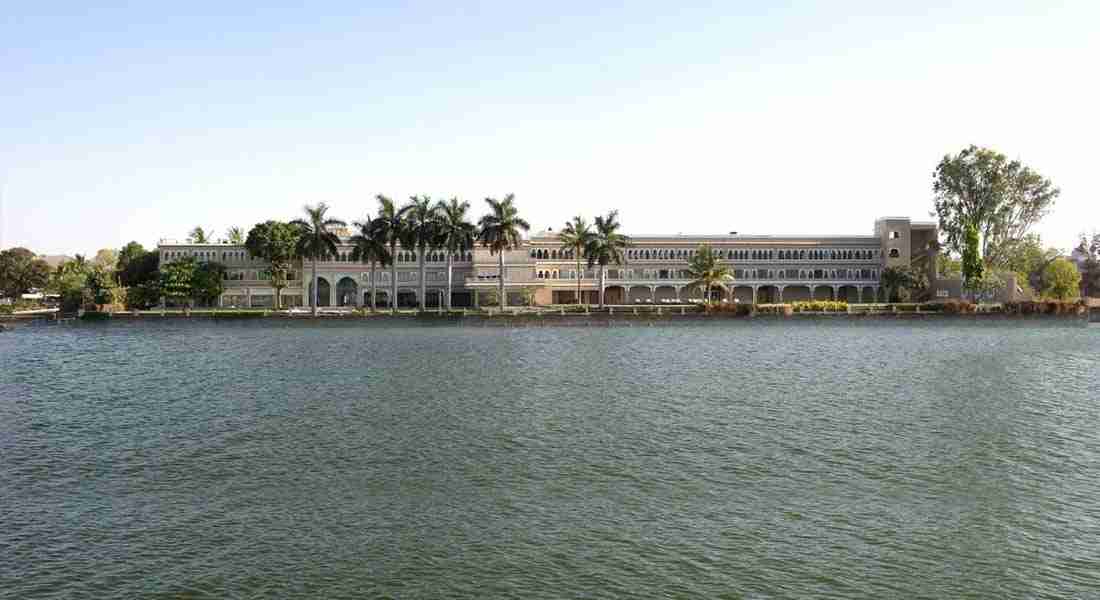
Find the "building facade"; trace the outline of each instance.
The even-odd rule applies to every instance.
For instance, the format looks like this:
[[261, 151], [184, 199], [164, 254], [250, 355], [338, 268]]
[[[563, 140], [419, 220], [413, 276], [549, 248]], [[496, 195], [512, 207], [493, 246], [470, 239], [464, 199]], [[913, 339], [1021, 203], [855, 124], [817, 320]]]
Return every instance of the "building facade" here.
[[[872, 234], [843, 236], [699, 235], [631, 235], [624, 265], [608, 265], [604, 279], [606, 304], [667, 304], [698, 301], [702, 291], [690, 285], [686, 266], [701, 244], [709, 245], [732, 271], [735, 279], [724, 300], [757, 303], [821, 299], [871, 302], [884, 300], [881, 272], [888, 267], [908, 266], [927, 272], [934, 294], [941, 298], [958, 296], [951, 282], [935, 280], [935, 243], [939, 234], [934, 223], [891, 217], [876, 220]], [[538, 305], [577, 303], [578, 278], [583, 302], [597, 303], [599, 288], [598, 267], [590, 268], [562, 245], [554, 231], [548, 230], [531, 235], [519, 248], [504, 253], [505, 288], [510, 306], [529, 302]], [[188, 244], [162, 240], [158, 247], [162, 263], [186, 257], [221, 263], [227, 268], [225, 290], [218, 304], [228, 307], [275, 307], [275, 296], [264, 261], [251, 258], [244, 246], [225, 244]], [[338, 255], [316, 263], [319, 306], [366, 306], [370, 304], [371, 266], [350, 260], [352, 249], [342, 231]], [[399, 248], [396, 258], [397, 306], [438, 307], [447, 288], [447, 257], [443, 251], [431, 250], [425, 256], [425, 298], [420, 298], [419, 261], [415, 250]], [[467, 307], [494, 304], [500, 277], [498, 257], [480, 246], [453, 258], [453, 307]], [[283, 307], [310, 305], [312, 262], [307, 260], [296, 264], [281, 295]], [[374, 274], [377, 306], [390, 306], [391, 270], [378, 267]], [[712, 297], [724, 294], [714, 289]]]

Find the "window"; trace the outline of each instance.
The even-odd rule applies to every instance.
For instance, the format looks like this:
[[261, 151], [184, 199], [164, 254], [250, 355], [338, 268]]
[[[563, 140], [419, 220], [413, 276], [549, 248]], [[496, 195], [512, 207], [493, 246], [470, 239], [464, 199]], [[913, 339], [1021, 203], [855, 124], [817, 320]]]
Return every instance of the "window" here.
[[889, 251], [889, 257], [892, 258], [899, 258], [900, 254], [898, 249], [894, 248]]
[[892, 239], [900, 239], [900, 232], [896, 231], [891, 231], [890, 234], [889, 238]]

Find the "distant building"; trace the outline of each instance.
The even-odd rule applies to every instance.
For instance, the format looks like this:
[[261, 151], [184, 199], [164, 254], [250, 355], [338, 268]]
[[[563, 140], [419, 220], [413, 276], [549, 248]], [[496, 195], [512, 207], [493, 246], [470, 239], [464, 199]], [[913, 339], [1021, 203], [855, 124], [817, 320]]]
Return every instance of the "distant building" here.
[[[701, 244], [709, 245], [733, 271], [735, 280], [727, 300], [757, 303], [817, 299], [837, 299], [852, 302], [884, 301], [880, 277], [886, 267], [909, 266], [928, 275], [933, 298], [959, 297], [962, 283], [957, 280], [940, 280], [935, 277], [935, 244], [938, 234], [935, 222], [916, 222], [904, 217], [886, 217], [876, 221], [871, 235], [796, 236], [788, 235], [634, 235], [626, 255], [626, 265], [609, 265], [605, 282], [605, 301], [610, 304], [671, 304], [702, 298], [699, 290], [691, 286], [686, 271], [690, 258]], [[583, 263], [579, 271], [572, 251], [562, 246], [555, 232], [548, 230], [531, 235], [518, 249], [503, 253], [509, 305], [518, 305], [526, 294], [538, 305], [576, 303], [578, 278], [584, 303], [596, 303], [598, 296], [598, 270]], [[162, 240], [158, 247], [162, 263], [193, 255], [201, 261], [218, 261], [227, 267], [226, 289], [219, 302], [223, 306], [274, 307], [274, 290], [269, 286], [265, 262], [250, 258], [244, 246], [224, 244], [191, 244]], [[319, 306], [363, 306], [369, 304], [370, 266], [352, 261], [346, 230], [337, 256], [317, 264]], [[480, 246], [454, 258], [453, 306], [477, 307], [483, 294], [496, 292], [499, 280], [498, 257]], [[398, 306], [418, 305], [419, 279], [416, 250], [399, 248], [397, 259]], [[438, 306], [446, 287], [446, 253], [434, 249], [426, 255], [426, 307]], [[284, 307], [309, 305], [311, 261], [297, 263], [282, 297]], [[389, 269], [378, 269], [376, 287], [379, 306], [388, 306], [391, 283]]]

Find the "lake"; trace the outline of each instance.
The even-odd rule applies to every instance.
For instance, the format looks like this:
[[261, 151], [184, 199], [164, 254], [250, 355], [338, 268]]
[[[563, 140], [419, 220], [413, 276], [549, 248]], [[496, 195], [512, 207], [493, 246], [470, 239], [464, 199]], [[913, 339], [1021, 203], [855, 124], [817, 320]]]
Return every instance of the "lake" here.
[[1100, 326], [1039, 321], [763, 319], [648, 326], [503, 328], [402, 322], [212, 321], [178, 319], [24, 327], [0, 335], [0, 598], [1037, 598], [1097, 597], [1100, 589]]

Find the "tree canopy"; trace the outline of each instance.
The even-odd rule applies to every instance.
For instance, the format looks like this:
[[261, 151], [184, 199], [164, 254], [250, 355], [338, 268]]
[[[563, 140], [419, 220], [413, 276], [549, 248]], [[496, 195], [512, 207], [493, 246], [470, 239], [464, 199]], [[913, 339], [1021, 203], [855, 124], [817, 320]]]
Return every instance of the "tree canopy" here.
[[1090, 240], [1085, 234], [1081, 234], [1079, 244], [1075, 251], [1081, 263], [1081, 272], [1084, 295], [1091, 297], [1100, 296], [1100, 233], [1094, 233]]
[[716, 287], [726, 291], [734, 278], [730, 268], [720, 263], [719, 255], [708, 245], [703, 244], [699, 246], [695, 253], [689, 261], [687, 272], [691, 281], [689, 285], [696, 286], [702, 290], [704, 303], [709, 304], [710, 298], [709, 291]]
[[26, 248], [16, 247], [0, 252], [0, 295], [17, 298], [31, 290], [45, 287], [49, 281], [51, 269], [48, 263], [41, 259], [37, 258], [35, 254]]
[[996, 151], [971, 145], [956, 155], [946, 155], [935, 169], [933, 189], [940, 231], [948, 250], [961, 255], [966, 248], [967, 227], [976, 227], [980, 238], [978, 258], [991, 265], [1001, 266], [1011, 245], [1023, 239], [1040, 219], [1047, 214], [1060, 192], [1052, 182], [1017, 160], [1010, 160]]
[[1079, 297], [1080, 293], [1081, 276], [1075, 264], [1064, 258], [1057, 258], [1048, 264], [1044, 270], [1044, 278], [1045, 284], [1042, 291], [1044, 296], [1060, 300], [1067, 300]]

